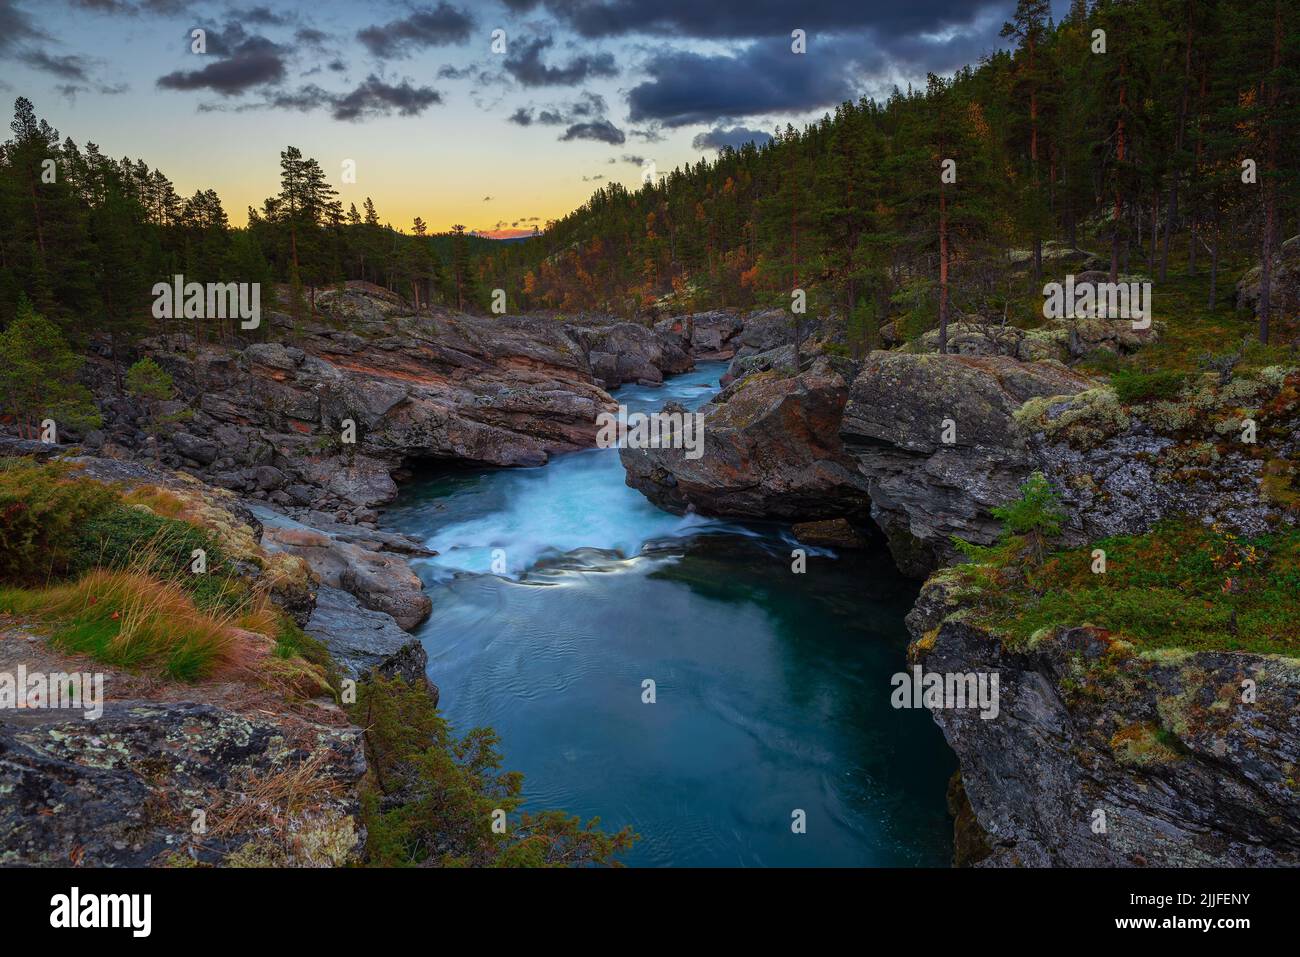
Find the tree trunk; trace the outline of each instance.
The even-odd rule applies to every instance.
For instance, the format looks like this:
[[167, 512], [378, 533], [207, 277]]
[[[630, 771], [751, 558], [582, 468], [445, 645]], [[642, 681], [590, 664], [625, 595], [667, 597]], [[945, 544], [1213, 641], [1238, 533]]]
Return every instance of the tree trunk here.
[[1210, 286], [1209, 290], [1208, 307], [1212, 312], [1217, 306], [1217, 280], [1219, 260], [1219, 249], [1220, 215], [1216, 203], [1213, 217], [1212, 230], [1211, 259]]
[[948, 317], [949, 307], [948, 272], [949, 265], [946, 192], [941, 182], [939, 231], [940, 249], [940, 270], [939, 337], [938, 344], [939, 354], [947, 354]]
[[1267, 345], [1269, 340], [1271, 303], [1271, 272], [1275, 226], [1277, 217], [1275, 184], [1278, 148], [1277, 122], [1274, 116], [1279, 96], [1279, 73], [1281, 62], [1282, 36], [1282, 0], [1275, 0], [1274, 37], [1268, 106], [1269, 112], [1265, 119], [1268, 129], [1268, 141], [1264, 189], [1264, 199], [1265, 211], [1259, 303], [1259, 338], [1261, 343]]

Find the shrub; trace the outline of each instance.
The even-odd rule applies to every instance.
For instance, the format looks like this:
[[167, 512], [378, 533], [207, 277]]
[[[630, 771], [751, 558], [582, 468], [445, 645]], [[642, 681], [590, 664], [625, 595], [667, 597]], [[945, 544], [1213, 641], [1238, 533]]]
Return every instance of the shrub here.
[[0, 460], [0, 579], [16, 582], [39, 582], [64, 573], [78, 560], [82, 529], [86, 523], [108, 511], [118, 499], [118, 491], [97, 481], [71, 476], [71, 467], [62, 463], [39, 463], [29, 458]]
[[370, 864], [381, 866], [412, 866], [426, 863], [447, 866], [571, 866], [616, 865], [614, 855], [629, 848], [637, 838], [627, 827], [612, 835], [600, 830], [598, 818], [587, 822], [557, 811], [519, 815], [502, 834], [492, 829], [494, 811], [513, 814], [522, 803], [522, 774], [502, 771], [495, 731], [477, 727], [458, 739], [424, 690], [408, 686], [403, 680], [374, 676], [361, 687], [351, 715], [364, 729], [374, 782], [363, 796]]
[[1185, 374], [1175, 370], [1164, 369], [1148, 372], [1126, 369], [1115, 373], [1111, 378], [1111, 385], [1122, 404], [1129, 405], [1163, 399], [1171, 399], [1178, 396], [1187, 380]]
[[1059, 537], [1065, 515], [1060, 509], [1060, 502], [1044, 475], [1040, 472], [1034, 472], [1020, 487], [1020, 497], [1005, 505], [993, 508], [990, 512], [1004, 524], [1004, 534], [1017, 535], [1039, 535], [1045, 538]]
[[97, 428], [102, 421], [89, 390], [76, 379], [84, 360], [72, 350], [58, 327], [35, 311], [23, 296], [18, 303], [17, 315], [0, 334], [0, 409], [13, 417], [21, 436], [34, 437], [37, 426], [43, 416], [51, 416], [60, 424], [80, 428]]
[[1042, 473], [1034, 472], [1020, 487], [1020, 497], [1002, 506], [994, 507], [990, 512], [1004, 524], [995, 546], [979, 546], [954, 536], [952, 541], [957, 550], [970, 560], [977, 563], [1004, 565], [1016, 557], [1028, 556], [1035, 564], [1041, 563], [1048, 540], [1060, 537], [1062, 523], [1066, 516], [1060, 507], [1059, 499]]

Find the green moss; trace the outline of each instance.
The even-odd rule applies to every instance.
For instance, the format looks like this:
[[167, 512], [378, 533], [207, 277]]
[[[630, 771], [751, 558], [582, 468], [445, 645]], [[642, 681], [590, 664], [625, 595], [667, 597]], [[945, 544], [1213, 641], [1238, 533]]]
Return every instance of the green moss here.
[[[1089, 623], [1126, 642], [1145, 657], [1162, 649], [1241, 650], [1294, 657], [1300, 654], [1300, 528], [1247, 539], [1199, 523], [1168, 522], [1143, 535], [1113, 537], [1084, 548], [1055, 551], [1038, 567], [1016, 564], [1017, 577], [999, 566], [1015, 559], [990, 551], [981, 565], [957, 568], [964, 581], [980, 586], [973, 594], [980, 620], [1018, 647], [1041, 641], [1045, 630], [1065, 624]], [[1092, 573], [1094, 546], [1106, 551], [1106, 573]]]
[[1013, 414], [1013, 421], [1024, 431], [1041, 433], [1054, 442], [1064, 441], [1075, 447], [1086, 448], [1095, 446], [1130, 427], [1131, 419], [1113, 389], [1109, 387], [1100, 387], [1069, 396], [1045, 397], [1030, 399]]

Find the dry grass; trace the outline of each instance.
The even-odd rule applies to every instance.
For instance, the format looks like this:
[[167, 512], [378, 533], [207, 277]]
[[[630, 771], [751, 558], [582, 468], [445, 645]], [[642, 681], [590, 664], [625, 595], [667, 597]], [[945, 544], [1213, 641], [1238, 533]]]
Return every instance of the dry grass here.
[[122, 500], [125, 504], [145, 507], [159, 516], [185, 521], [195, 522], [196, 518], [192, 513], [189, 503], [169, 490], [158, 486], [138, 486], [123, 495]]
[[56, 623], [51, 642], [58, 650], [89, 655], [105, 663], [132, 668], [155, 668], [176, 679], [193, 680], [209, 676], [217, 668], [234, 666], [243, 655], [233, 627], [233, 614], [200, 611], [182, 588], [174, 582], [161, 581], [137, 570], [95, 569], [76, 582], [37, 590], [0, 590], [0, 609], [35, 616]]
[[287, 840], [289, 826], [293, 819], [305, 811], [318, 806], [329, 797], [343, 792], [342, 784], [323, 774], [329, 752], [317, 751], [294, 766], [265, 777], [248, 779], [241, 791], [227, 790], [221, 794], [222, 800], [209, 812], [210, 834], [215, 837], [245, 833], [256, 830], [268, 830]]

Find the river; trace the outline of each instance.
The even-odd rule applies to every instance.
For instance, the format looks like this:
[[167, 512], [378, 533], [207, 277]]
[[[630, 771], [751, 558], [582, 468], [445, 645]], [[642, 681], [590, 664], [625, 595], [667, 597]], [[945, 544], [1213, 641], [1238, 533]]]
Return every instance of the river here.
[[[624, 861], [641, 866], [947, 866], [953, 835], [943, 795], [956, 762], [927, 712], [892, 709], [890, 676], [906, 669], [904, 619], [917, 587], [896, 573], [886, 554], [853, 555], [811, 550], [806, 574], [791, 572], [792, 537], [784, 526], [713, 521], [664, 513], [626, 485], [617, 450], [591, 450], [556, 457], [542, 469], [423, 471], [385, 513], [385, 524], [418, 537], [441, 554], [414, 563], [433, 601], [432, 618], [419, 630], [445, 716], [459, 731], [486, 724], [500, 732], [506, 767], [524, 772], [528, 809], [561, 808], [615, 829], [629, 823], [642, 837]], [[624, 387], [613, 394], [633, 411], [652, 411], [671, 398], [693, 409], [715, 394], [724, 363], [703, 363], [659, 388]], [[806, 833], [791, 829], [796, 810], [806, 813]], [[654, 703], [643, 702], [645, 681], [654, 681]]]

